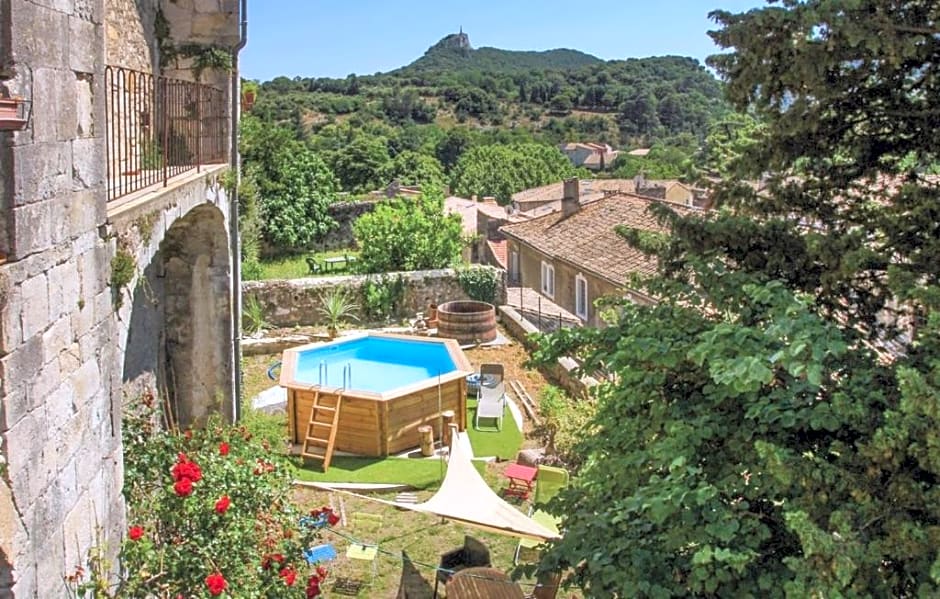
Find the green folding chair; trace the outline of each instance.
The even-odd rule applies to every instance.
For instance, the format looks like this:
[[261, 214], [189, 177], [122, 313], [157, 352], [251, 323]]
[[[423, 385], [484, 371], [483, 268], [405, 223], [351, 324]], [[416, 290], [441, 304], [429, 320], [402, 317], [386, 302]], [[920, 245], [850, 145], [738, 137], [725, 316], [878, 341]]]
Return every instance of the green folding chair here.
[[[557, 534], [559, 534], [559, 530], [560, 518], [556, 517], [540, 509], [538, 509], [530, 514], [531, 519]], [[533, 551], [544, 542], [529, 538], [521, 538], [517, 545], [514, 555], [513, 565], [518, 565], [522, 551]]]
[[536, 480], [536, 486], [533, 503], [536, 505], [543, 505], [560, 492], [559, 491], [567, 486], [569, 481], [569, 475], [566, 469], [551, 466], [539, 465]]

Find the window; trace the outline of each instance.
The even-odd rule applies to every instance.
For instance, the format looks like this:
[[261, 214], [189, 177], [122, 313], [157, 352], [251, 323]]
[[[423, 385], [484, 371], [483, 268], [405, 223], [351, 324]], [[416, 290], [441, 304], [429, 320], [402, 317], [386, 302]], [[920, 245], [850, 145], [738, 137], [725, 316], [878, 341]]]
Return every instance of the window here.
[[576, 276], [575, 285], [575, 311], [577, 316], [584, 320], [588, 320], [588, 299], [587, 280], [580, 274]]
[[511, 250], [509, 256], [509, 278], [511, 283], [518, 283], [520, 280], [519, 255], [518, 251], [514, 250]]
[[554, 266], [543, 261], [541, 264], [541, 292], [545, 295], [551, 298], [554, 298], [555, 289]]

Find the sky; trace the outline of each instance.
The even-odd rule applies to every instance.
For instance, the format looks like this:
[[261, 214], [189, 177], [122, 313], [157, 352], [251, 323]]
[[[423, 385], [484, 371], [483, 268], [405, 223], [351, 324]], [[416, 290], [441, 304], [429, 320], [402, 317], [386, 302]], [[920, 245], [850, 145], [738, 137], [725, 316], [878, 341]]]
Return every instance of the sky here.
[[409, 64], [445, 35], [463, 28], [475, 48], [486, 46], [512, 50], [578, 49], [606, 60], [665, 55], [691, 56], [700, 60], [719, 50], [705, 33], [716, 25], [706, 17], [715, 8], [738, 13], [765, 4], [762, 0], [596, 0], [583, 1], [534, 0], [248, 0], [248, 44], [240, 56], [240, 68], [243, 78], [267, 81], [277, 76], [344, 77], [353, 72], [360, 75], [387, 71]]

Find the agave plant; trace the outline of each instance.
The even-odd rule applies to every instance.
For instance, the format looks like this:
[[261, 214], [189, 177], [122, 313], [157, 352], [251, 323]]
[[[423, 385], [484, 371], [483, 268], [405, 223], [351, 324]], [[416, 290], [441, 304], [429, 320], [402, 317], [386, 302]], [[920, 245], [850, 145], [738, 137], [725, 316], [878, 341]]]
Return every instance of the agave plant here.
[[328, 332], [331, 338], [336, 336], [339, 325], [345, 320], [358, 320], [357, 311], [359, 306], [350, 298], [345, 290], [340, 288], [334, 288], [325, 294], [321, 300], [321, 305], [318, 312], [325, 318], [328, 328]]
[[264, 309], [261, 303], [256, 297], [251, 296], [246, 299], [243, 308], [243, 326], [245, 331], [251, 336], [258, 335], [271, 326], [264, 318]]

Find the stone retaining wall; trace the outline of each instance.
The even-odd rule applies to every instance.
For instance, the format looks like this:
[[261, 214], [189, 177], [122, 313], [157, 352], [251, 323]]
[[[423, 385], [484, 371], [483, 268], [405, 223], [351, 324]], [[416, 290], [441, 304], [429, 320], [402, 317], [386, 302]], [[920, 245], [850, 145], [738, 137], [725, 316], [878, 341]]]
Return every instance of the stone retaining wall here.
[[[451, 269], [390, 273], [383, 275], [356, 275], [284, 280], [250, 281], [242, 283], [243, 303], [257, 300], [261, 305], [267, 322], [275, 327], [318, 326], [326, 324], [320, 312], [323, 298], [333, 289], [342, 288], [350, 291], [350, 297], [358, 306], [356, 313], [362, 324], [374, 320], [364, 311], [363, 286], [369, 281], [376, 282], [381, 280], [394, 281], [400, 276], [405, 287], [400, 303], [390, 317], [394, 322], [415, 317], [416, 312], [425, 310], [429, 302], [440, 304], [448, 301], [470, 299], [458, 283], [456, 270]], [[500, 296], [505, 297], [504, 285]], [[477, 268], [492, 268], [485, 265]]]
[[[568, 357], [558, 358], [557, 364], [547, 367], [548, 374], [556, 380], [570, 394], [574, 397], [586, 397], [589, 389], [599, 383], [596, 379], [586, 376], [578, 377], [573, 372], [579, 365], [576, 361]], [[502, 326], [510, 335], [519, 341], [529, 350], [533, 349], [535, 345], [529, 336], [540, 331], [527, 320], [521, 316], [515, 308], [503, 305], [498, 308]]]

